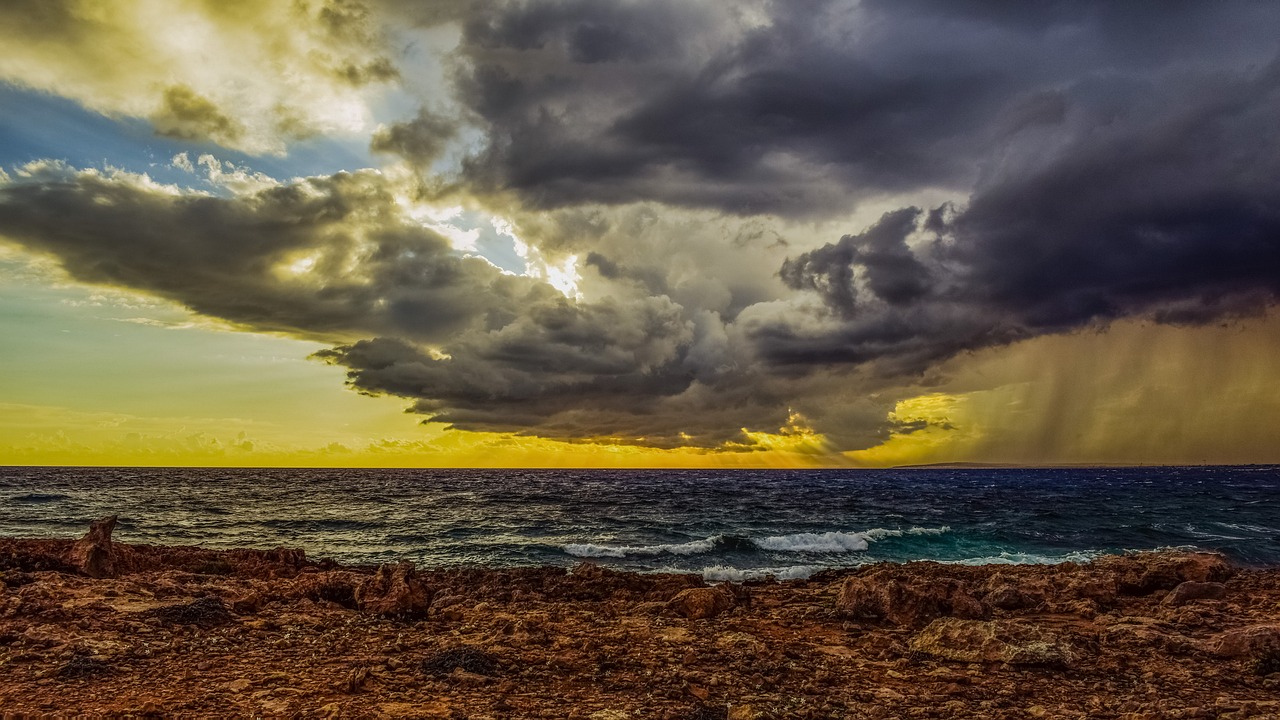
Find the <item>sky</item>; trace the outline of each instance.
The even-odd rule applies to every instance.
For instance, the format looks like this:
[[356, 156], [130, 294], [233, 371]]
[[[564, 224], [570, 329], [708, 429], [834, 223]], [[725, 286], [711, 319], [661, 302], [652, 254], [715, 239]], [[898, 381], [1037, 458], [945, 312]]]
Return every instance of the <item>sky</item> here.
[[279, 466], [877, 467], [936, 463], [1280, 463], [1280, 55], [1280, 4], [1249, 2], [984, 2], [980, 0], [487, 0], [14, 0], [0, 9], [0, 464]]

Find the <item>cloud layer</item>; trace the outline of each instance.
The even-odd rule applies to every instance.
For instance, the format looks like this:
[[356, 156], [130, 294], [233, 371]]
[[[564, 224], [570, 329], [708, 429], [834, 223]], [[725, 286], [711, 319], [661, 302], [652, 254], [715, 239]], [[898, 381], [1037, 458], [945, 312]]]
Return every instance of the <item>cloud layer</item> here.
[[[0, 12], [0, 32], [14, 41], [0, 76], [75, 98], [94, 110], [149, 118], [158, 133], [270, 153], [305, 134], [370, 126], [367, 86], [413, 82], [414, 41], [438, 42], [453, 75], [448, 97], [415, 97], [415, 110], [369, 131], [371, 150], [402, 165], [273, 183], [260, 177], [215, 196], [155, 184], [139, 174], [37, 162], [0, 183], [0, 234], [58, 259], [77, 281], [134, 287], [242, 326], [329, 342], [320, 358], [344, 366], [358, 391], [409, 397], [416, 411], [460, 428], [671, 446], [744, 443], [744, 430], [783, 428], [797, 409], [843, 449], [862, 447], [915, 426], [884, 420], [896, 397], [935, 382], [938, 365], [959, 354], [1132, 318], [1193, 325], [1267, 312], [1280, 291], [1280, 45], [1280, 7], [1253, 3], [1005, 3], [907, 1], [701, 2], [565, 0], [450, 4], [425, 18], [392, 1], [182, 6], [155, 28], [140, 10], [94, 13], [77, 3], [17, 5]], [[518, 276], [458, 250], [414, 209], [445, 201], [493, 215], [525, 256], [557, 264], [577, 282], [567, 295], [533, 272]], [[58, 51], [80, 40], [93, 49], [84, 55]]]
[[362, 131], [370, 122], [370, 96], [363, 89], [393, 81], [399, 74], [383, 44], [382, 29], [368, 7], [357, 0], [300, 0], [296, 2], [257, 2], [253, 0], [17, 0], [0, 5], [0, 40], [7, 50], [0, 56], [0, 80], [68, 97], [99, 113], [149, 119], [157, 133], [181, 139], [207, 141], [252, 153], [283, 153], [289, 141], [325, 133]]
[[1126, 123], [1145, 124], [1140, 106], [1153, 95], [1184, 101], [1200, 75], [1235, 74], [1274, 58], [1276, 8], [1244, 3], [1221, 5], [1128, 3], [1038, 4], [1018, 10], [986, 2], [755, 2], [730, 6], [709, 2], [561, 2], [489, 4], [467, 19], [459, 52], [466, 61], [458, 77], [458, 97], [483, 126], [491, 143], [465, 169], [470, 185], [515, 193], [535, 207], [566, 207], [583, 202], [627, 203], [642, 199], [742, 213], [839, 214], [861, 199], [937, 187], [963, 192], [1002, 162], [1004, 153], [1026, 146], [1020, 134], [1053, 141], [1057, 128], [1082, 105]]

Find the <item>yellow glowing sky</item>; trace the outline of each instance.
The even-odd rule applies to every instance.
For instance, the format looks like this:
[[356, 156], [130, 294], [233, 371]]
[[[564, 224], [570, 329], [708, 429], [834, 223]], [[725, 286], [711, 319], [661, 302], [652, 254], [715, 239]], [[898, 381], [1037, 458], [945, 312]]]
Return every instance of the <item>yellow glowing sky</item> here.
[[775, 433], [746, 431], [743, 444], [715, 450], [691, 448], [657, 449], [598, 442], [565, 443], [525, 436], [443, 430], [405, 412], [403, 399], [361, 396], [342, 387], [342, 370], [306, 358], [320, 344], [229, 329], [172, 306], [120, 290], [79, 286], [59, 281], [50, 266], [20, 260], [10, 252], [1, 296], [10, 310], [0, 319], [8, 342], [0, 352], [0, 368], [6, 381], [0, 400], [0, 461], [6, 464], [401, 467], [738, 467], [886, 466], [958, 462], [1016, 463], [1223, 463], [1276, 461], [1274, 428], [1280, 427], [1280, 353], [1280, 321], [1265, 319], [1194, 329], [1126, 322], [1107, 331], [1042, 338], [953, 360], [946, 369], [950, 379], [937, 390], [899, 400], [889, 420], [931, 422], [925, 429], [893, 436], [871, 448], [840, 452], [797, 416]]
[[1, 255], [0, 327], [8, 341], [0, 350], [0, 463], [12, 465], [450, 467], [792, 467], [841, 462], [800, 426], [781, 428], [778, 434], [752, 433], [757, 447], [731, 447], [719, 452], [693, 448], [663, 450], [587, 441], [568, 443], [518, 435], [451, 431], [420, 423], [422, 417], [405, 413], [403, 399], [359, 395], [343, 387], [343, 370], [307, 358], [324, 345], [234, 329], [190, 314], [185, 309], [123, 290], [70, 284], [49, 263], [8, 251]]

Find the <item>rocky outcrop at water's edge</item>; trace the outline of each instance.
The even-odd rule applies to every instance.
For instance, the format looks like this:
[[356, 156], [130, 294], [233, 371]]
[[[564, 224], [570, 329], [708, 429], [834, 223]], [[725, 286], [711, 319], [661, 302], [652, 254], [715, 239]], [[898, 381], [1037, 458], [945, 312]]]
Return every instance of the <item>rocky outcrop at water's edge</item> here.
[[819, 573], [810, 579], [710, 586], [694, 575], [627, 573], [588, 563], [577, 567], [423, 569], [407, 564], [348, 568], [292, 549], [218, 551], [114, 542], [114, 518], [106, 518], [79, 540], [0, 540], [0, 709], [20, 715], [244, 716], [330, 718], [520, 718], [726, 720], [785, 718], [1280, 718], [1280, 570], [1236, 568], [1217, 554], [1164, 552], [1105, 557], [1088, 564], [971, 567], [922, 562]]

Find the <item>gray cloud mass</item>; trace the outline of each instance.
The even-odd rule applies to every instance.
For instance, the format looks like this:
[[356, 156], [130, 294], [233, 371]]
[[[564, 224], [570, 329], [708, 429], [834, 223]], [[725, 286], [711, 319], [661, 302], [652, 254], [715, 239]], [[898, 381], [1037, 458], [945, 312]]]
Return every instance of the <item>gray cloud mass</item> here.
[[[452, 3], [423, 24], [455, 23], [461, 38], [452, 56], [454, 117], [427, 112], [376, 132], [372, 149], [403, 158], [431, 190], [507, 214], [527, 241], [552, 258], [577, 257], [584, 296], [569, 298], [542, 280], [503, 273], [480, 258], [466, 257], [399, 208], [389, 180], [371, 171], [304, 179], [232, 198], [166, 193], [106, 174], [49, 167], [0, 185], [0, 234], [56, 258], [78, 280], [132, 286], [241, 325], [329, 342], [320, 358], [347, 368], [353, 388], [412, 398], [415, 410], [463, 429], [523, 432], [557, 438], [603, 437], [655, 445], [715, 445], [741, 438], [740, 428], [779, 428], [797, 408], [843, 448], [865, 447], [891, 432], [921, 431], [923, 420], [884, 425], [892, 394], [959, 353], [1134, 317], [1193, 324], [1264, 312], [1280, 292], [1280, 6], [1261, 3], [1015, 3], [896, 0], [719, 3], [550, 0], [544, 2]], [[205, 137], [236, 133], [234, 119], [174, 89], [164, 132]], [[829, 241], [796, 240], [797, 229], [848, 218], [865, 207], [890, 208], [879, 221]], [[474, 132], [452, 177], [431, 177], [432, 166], [465, 131]], [[416, 10], [389, 0], [373, 7], [412, 19]], [[382, 82], [395, 74], [360, 66]]]

